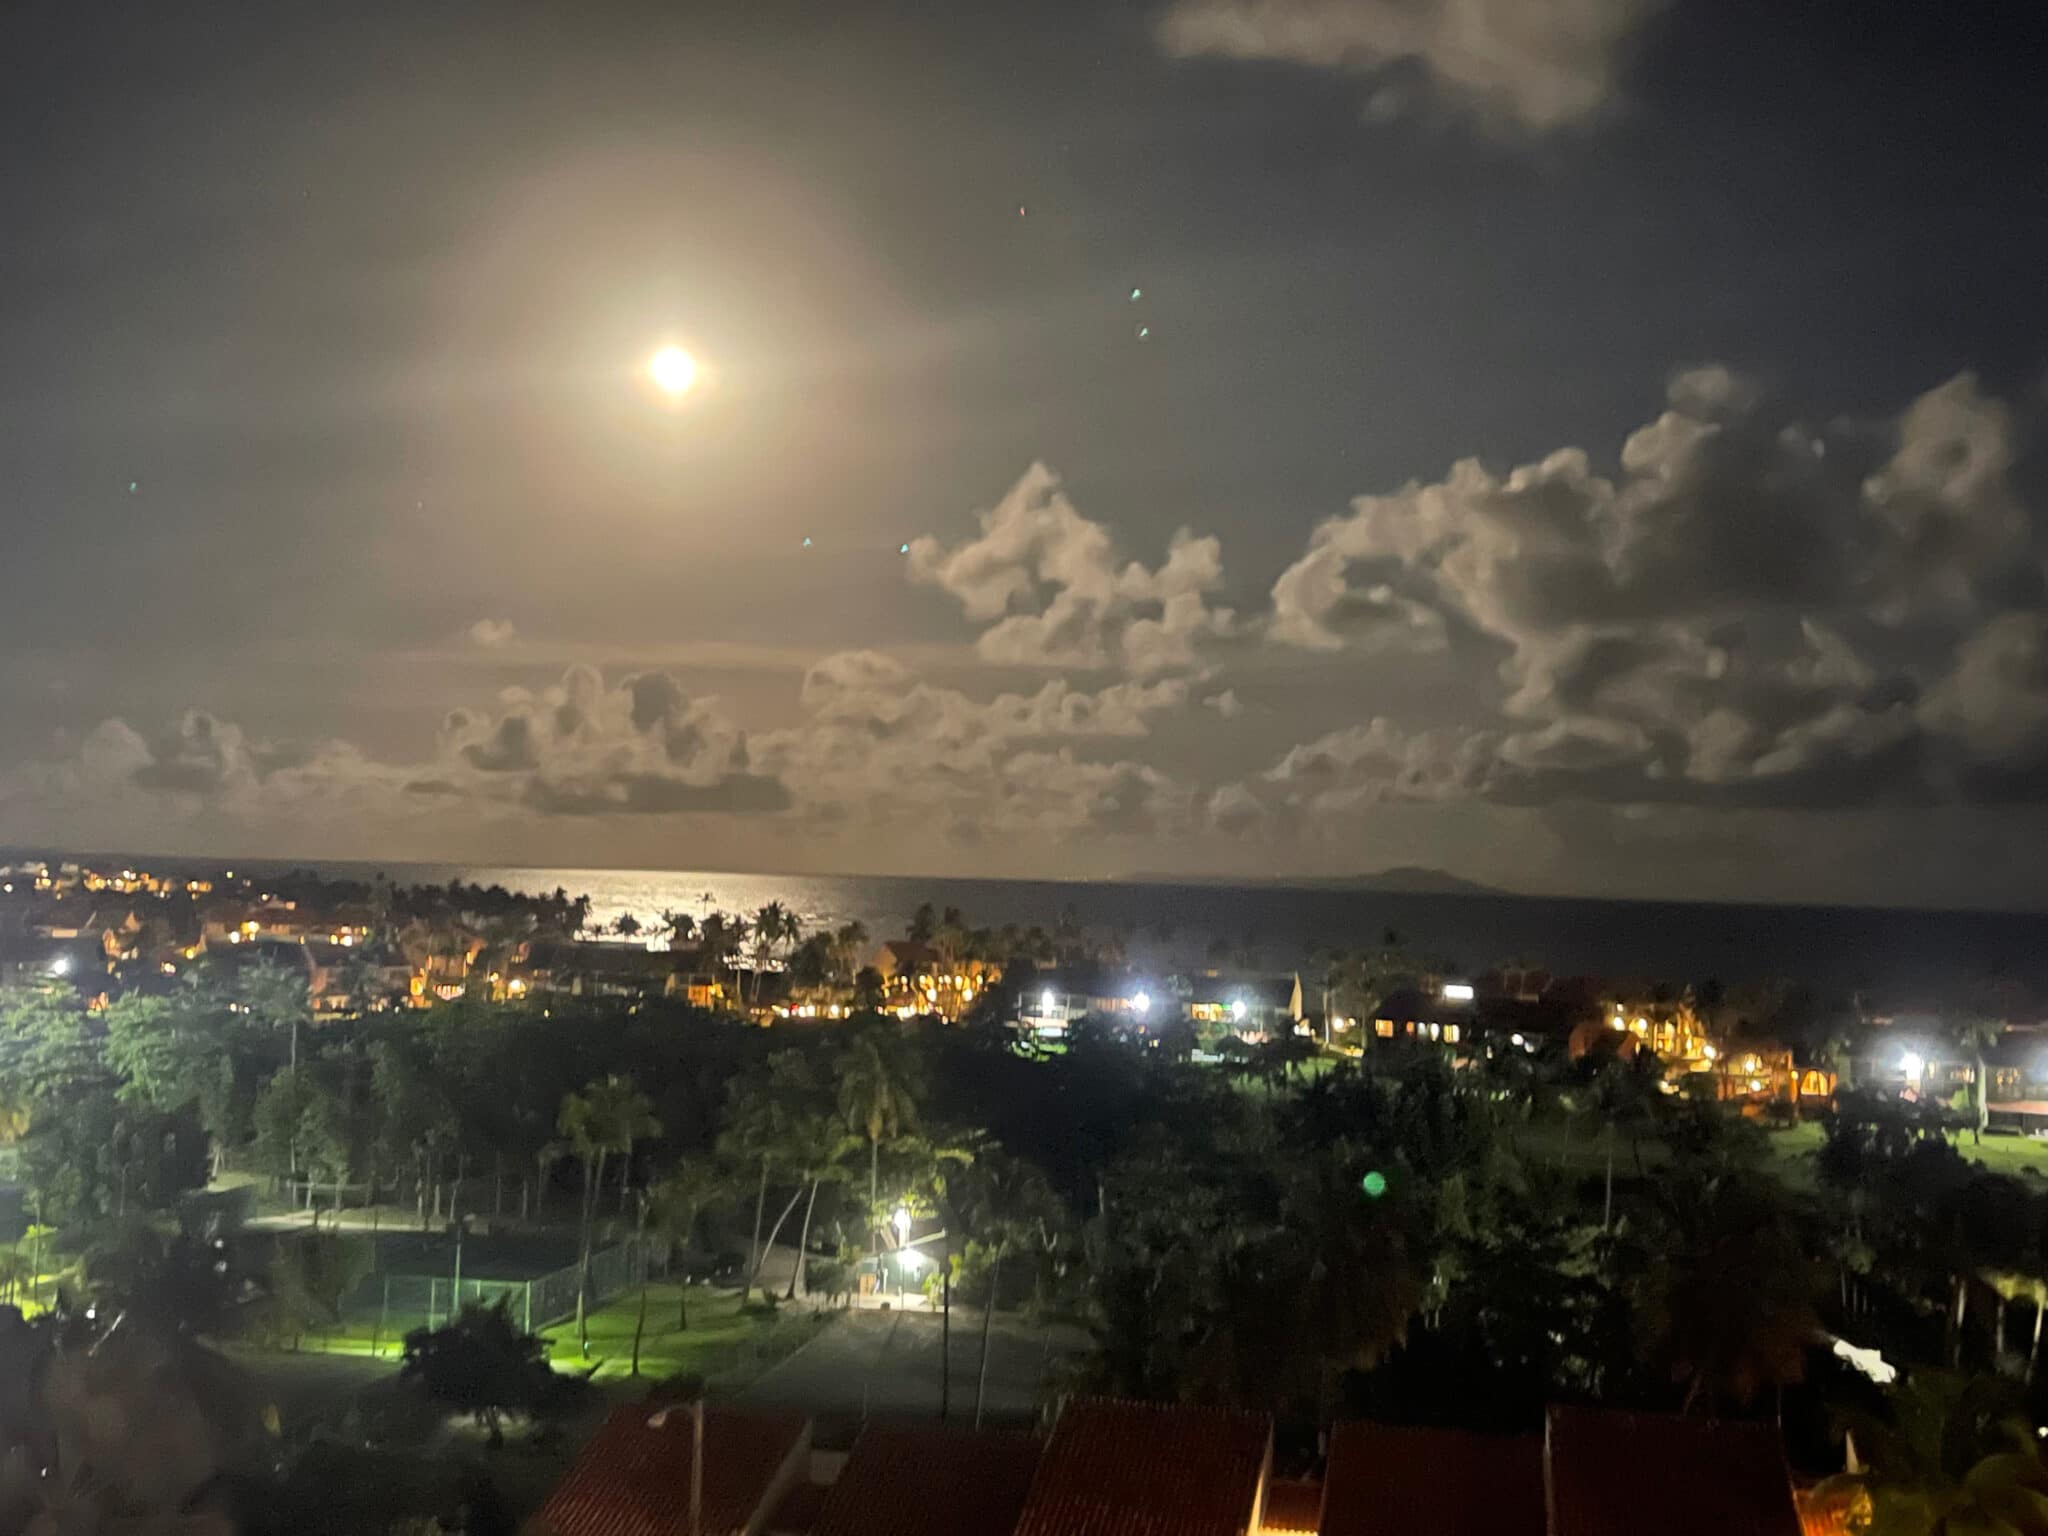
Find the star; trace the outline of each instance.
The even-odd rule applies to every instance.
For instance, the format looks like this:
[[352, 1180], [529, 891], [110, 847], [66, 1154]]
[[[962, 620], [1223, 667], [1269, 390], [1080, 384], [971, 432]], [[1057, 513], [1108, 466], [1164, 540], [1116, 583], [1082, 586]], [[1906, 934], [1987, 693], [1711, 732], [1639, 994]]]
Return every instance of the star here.
[[139, 482], [131, 480], [128, 484], [128, 490], [130, 494], [136, 494]]
[[1137, 287], [1133, 287], [1130, 292], [1129, 297], [1130, 301], [1134, 302], [1139, 300], [1142, 296], [1142, 290]]
[[1137, 331], [1137, 338], [1141, 340], [1149, 338], [1149, 326], [1140, 326]]

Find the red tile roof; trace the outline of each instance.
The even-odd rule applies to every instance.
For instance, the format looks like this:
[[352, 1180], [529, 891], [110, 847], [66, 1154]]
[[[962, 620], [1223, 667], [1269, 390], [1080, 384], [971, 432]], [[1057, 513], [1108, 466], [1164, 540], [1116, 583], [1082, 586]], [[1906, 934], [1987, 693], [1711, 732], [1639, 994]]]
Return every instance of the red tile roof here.
[[1549, 1411], [1546, 1453], [1552, 1536], [1633, 1536], [1652, 1528], [1664, 1536], [1801, 1536], [1801, 1526], [1778, 1433], [1769, 1425], [1555, 1407]]
[[[691, 1471], [691, 1415], [686, 1407], [672, 1407], [663, 1414], [643, 1403], [617, 1408], [585, 1447], [541, 1509], [536, 1523], [555, 1536], [688, 1536]], [[702, 1536], [738, 1536], [782, 1490], [781, 1475], [793, 1467], [808, 1440], [809, 1420], [798, 1414], [741, 1413], [716, 1408], [706, 1412]]]
[[1317, 1532], [1320, 1528], [1324, 1485], [1318, 1481], [1273, 1479], [1267, 1485], [1260, 1527], [1266, 1533], [1292, 1532]]
[[814, 1536], [1011, 1536], [1040, 1461], [1040, 1445], [1031, 1435], [1013, 1432], [977, 1432], [956, 1427], [872, 1424], [861, 1434], [827, 1500]]
[[1016, 1536], [1238, 1536], [1252, 1528], [1270, 1454], [1271, 1422], [1261, 1414], [1101, 1399], [1077, 1399], [1068, 1405], [1049, 1440], [1017, 1526]]
[[794, 1483], [781, 1500], [763, 1529], [773, 1536], [808, 1536], [815, 1531], [830, 1490], [827, 1485], [802, 1480]]
[[1322, 1536], [1544, 1536], [1546, 1523], [1542, 1440], [1536, 1436], [1490, 1436], [1456, 1430], [1395, 1427], [1369, 1423], [1344, 1423], [1334, 1428], [1329, 1447], [1321, 1527]]

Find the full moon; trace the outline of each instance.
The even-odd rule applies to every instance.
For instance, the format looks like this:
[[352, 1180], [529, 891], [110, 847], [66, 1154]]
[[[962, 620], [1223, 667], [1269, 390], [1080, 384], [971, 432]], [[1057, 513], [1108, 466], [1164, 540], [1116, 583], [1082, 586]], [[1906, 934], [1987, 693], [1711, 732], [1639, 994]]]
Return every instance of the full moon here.
[[680, 397], [691, 389], [696, 380], [698, 372], [697, 364], [688, 352], [675, 345], [668, 345], [655, 352], [648, 365], [648, 374], [658, 389], [672, 397]]

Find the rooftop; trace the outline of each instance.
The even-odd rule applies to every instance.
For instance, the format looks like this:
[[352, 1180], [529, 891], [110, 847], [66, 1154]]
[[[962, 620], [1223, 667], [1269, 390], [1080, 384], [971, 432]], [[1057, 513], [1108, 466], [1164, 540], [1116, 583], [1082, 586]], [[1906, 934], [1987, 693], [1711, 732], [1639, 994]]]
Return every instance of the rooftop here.
[[1537, 1436], [1488, 1436], [1458, 1430], [1396, 1427], [1369, 1423], [1338, 1424], [1330, 1439], [1320, 1531], [1323, 1536], [1544, 1536], [1546, 1525], [1543, 1443]]
[[1553, 1406], [1549, 1411], [1546, 1446], [1552, 1536], [1632, 1536], [1652, 1525], [1664, 1536], [1801, 1536], [1802, 1529], [1777, 1431], [1770, 1425]]
[[[617, 1408], [588, 1443], [543, 1506], [531, 1529], [557, 1536], [689, 1536], [692, 1414], [681, 1405], [663, 1411], [638, 1402]], [[745, 1413], [713, 1408], [705, 1414], [705, 1484], [702, 1505], [702, 1536], [740, 1536], [783, 1491], [808, 1444], [809, 1421], [801, 1414]]]
[[1039, 1442], [1027, 1433], [977, 1431], [926, 1425], [876, 1425], [864, 1429], [825, 1502], [814, 1536], [1012, 1536], [1040, 1460]]
[[1070, 1401], [1049, 1439], [1016, 1529], [1016, 1536], [1239, 1536], [1252, 1528], [1267, 1469], [1271, 1435], [1269, 1419], [1258, 1413], [1086, 1398]]

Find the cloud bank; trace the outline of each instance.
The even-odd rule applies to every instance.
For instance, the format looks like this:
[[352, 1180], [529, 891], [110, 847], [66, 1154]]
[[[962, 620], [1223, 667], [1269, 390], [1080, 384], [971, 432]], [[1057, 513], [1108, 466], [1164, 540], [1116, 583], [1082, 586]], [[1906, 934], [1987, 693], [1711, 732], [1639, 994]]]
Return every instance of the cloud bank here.
[[33, 841], [48, 824], [363, 829], [486, 826], [694, 829], [800, 861], [825, 848], [912, 850], [899, 863], [930, 868], [948, 849], [976, 851], [996, 873], [1020, 860], [1097, 859], [1156, 869], [1185, 849], [1225, 866], [1366, 862], [1382, 828], [1544, 825], [1611, 830], [1617, 845], [1680, 824], [1704, 842], [1739, 826], [1752, 848], [1882, 813], [1886, 838], [1946, 838], [1955, 817], [2048, 813], [2048, 532], [2027, 450], [2033, 421], [1964, 373], [1927, 391], [1887, 419], [1810, 422], [1748, 378], [1707, 366], [1675, 375], [1662, 408], [1606, 454], [1570, 445], [1504, 469], [1466, 459], [1435, 478], [1361, 496], [1258, 571], [1226, 572], [1219, 541], [1183, 529], [1154, 565], [1120, 552], [1110, 524], [1080, 512], [1051, 469], [1034, 463], [964, 537], [926, 536], [911, 544], [907, 583], [962, 626], [959, 663], [934, 676], [880, 649], [841, 649], [811, 661], [779, 716], [749, 722], [666, 670], [568, 666], [547, 680], [451, 708], [412, 752], [375, 751], [341, 733], [288, 741], [196, 709], [153, 727], [117, 718], [0, 775], [0, 836]]
[[1157, 28], [1160, 45], [1172, 56], [1274, 61], [1366, 77], [1374, 86], [1366, 104], [1371, 115], [1390, 115], [1404, 108], [1404, 70], [1443, 102], [1497, 130], [1541, 134], [1593, 121], [1613, 103], [1624, 46], [1657, 8], [1652, 0], [1178, 0], [1161, 15]]

